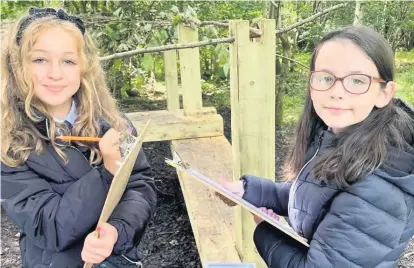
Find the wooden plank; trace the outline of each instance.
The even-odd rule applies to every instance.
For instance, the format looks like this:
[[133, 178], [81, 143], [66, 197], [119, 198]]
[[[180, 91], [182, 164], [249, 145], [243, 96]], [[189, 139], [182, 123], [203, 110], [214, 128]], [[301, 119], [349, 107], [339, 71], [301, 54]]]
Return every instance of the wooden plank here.
[[[206, 267], [206, 262], [233, 262], [240, 263], [240, 259], [235, 245], [234, 229], [234, 208], [227, 206], [206, 186], [199, 182], [190, 175], [185, 172], [178, 172], [180, 182], [191, 224], [203, 267]], [[171, 141], [172, 152], [177, 154], [181, 160], [213, 179], [218, 179], [220, 175], [227, 181], [232, 181], [232, 155], [231, 146], [224, 136], [194, 139], [175, 141]]]
[[[235, 104], [239, 97], [239, 78], [238, 61], [239, 47], [248, 42], [247, 36], [241, 36], [247, 34], [243, 31], [240, 31], [240, 28], [245, 28], [249, 23], [244, 21], [244, 25], [240, 25], [242, 22], [234, 20], [229, 20], [229, 36], [236, 36], [235, 42], [229, 46], [230, 80], [230, 86], [231, 116], [232, 143], [233, 163], [233, 180], [237, 180], [241, 176], [240, 171], [240, 157], [239, 150], [240, 146], [239, 131], [238, 131], [240, 119], [240, 106]], [[235, 216], [237, 223], [236, 222], [234, 231], [236, 239], [236, 247], [243, 260], [245, 260], [243, 253], [243, 231], [241, 222], [242, 220], [241, 215], [242, 211], [242, 207], [235, 207]]]
[[184, 139], [203, 137], [211, 137], [223, 135], [223, 120], [221, 116], [215, 113], [215, 108], [208, 107], [201, 110], [204, 114], [193, 116], [185, 116], [182, 109], [176, 112], [162, 111], [141, 112], [127, 113], [126, 115], [132, 122], [137, 129], [142, 128], [149, 118], [151, 122], [145, 138], [144, 142]]
[[167, 95], [167, 107], [169, 111], [176, 111], [180, 109], [179, 99], [178, 86], [177, 60], [177, 53], [175, 49], [170, 51], [164, 51], [164, 60], [165, 76]]
[[[249, 38], [249, 21], [230, 21], [230, 34], [236, 37], [236, 41], [230, 46], [231, 94], [232, 118], [232, 133], [233, 155], [235, 163], [234, 168], [234, 180], [238, 180], [242, 174], [252, 174], [274, 180], [275, 158], [275, 41], [275, 20], [261, 20], [262, 36], [252, 42]], [[253, 240], [253, 232], [256, 226], [251, 215], [248, 211], [239, 209], [236, 213], [236, 227], [237, 245], [245, 262], [256, 262], [257, 267], [264, 267], [264, 263], [260, 257], [255, 251]]]
[[[200, 63], [199, 48], [197, 47], [195, 48], [183, 49], [179, 50], [180, 69], [182, 90], [183, 100], [183, 107], [186, 115], [190, 113], [194, 114], [198, 110], [202, 108], [201, 80]], [[198, 30], [181, 24], [179, 27], [179, 43], [184, 44], [198, 41]]]

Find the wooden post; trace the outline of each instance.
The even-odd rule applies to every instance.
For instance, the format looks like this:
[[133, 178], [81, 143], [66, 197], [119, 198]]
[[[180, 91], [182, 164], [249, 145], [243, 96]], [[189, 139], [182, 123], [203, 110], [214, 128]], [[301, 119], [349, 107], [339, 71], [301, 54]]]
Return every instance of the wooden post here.
[[[196, 114], [198, 110], [202, 108], [201, 80], [199, 48], [197, 47], [195, 48], [183, 49], [179, 50], [180, 66], [181, 81], [183, 100], [183, 108], [186, 115]], [[198, 41], [198, 30], [193, 29], [190, 27], [184, 26], [182, 23], [179, 27], [179, 43], [183, 44]]]
[[167, 97], [167, 109], [170, 111], [178, 111], [180, 108], [179, 100], [178, 85], [177, 61], [177, 54], [175, 49], [170, 51], [165, 51], [164, 54], [165, 79], [166, 83]]
[[[230, 45], [230, 76], [232, 120], [232, 142], [234, 166], [233, 174], [234, 180], [238, 180], [244, 174], [251, 174], [274, 180], [275, 166], [275, 20], [263, 19], [261, 25], [262, 36], [252, 42], [249, 38], [249, 21], [230, 21], [230, 35], [235, 37], [235, 42]], [[258, 267], [265, 267], [264, 263], [256, 252], [253, 240], [253, 232], [256, 226], [250, 213], [240, 208], [236, 208], [236, 245], [244, 262], [255, 262]]]

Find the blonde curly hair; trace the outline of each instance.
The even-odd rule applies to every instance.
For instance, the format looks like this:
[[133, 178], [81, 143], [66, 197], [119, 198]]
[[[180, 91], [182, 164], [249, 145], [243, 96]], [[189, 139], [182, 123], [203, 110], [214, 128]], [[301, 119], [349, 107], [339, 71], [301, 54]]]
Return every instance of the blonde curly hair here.
[[[50, 120], [50, 136], [51, 144], [60, 156], [67, 162], [65, 155], [55, 142], [55, 133], [56, 123], [47, 112], [45, 105], [34, 95], [34, 90], [28, 66], [30, 52], [42, 32], [52, 28], [58, 27], [70, 33], [77, 39], [81, 66], [81, 79], [80, 88], [74, 96], [77, 100], [77, 118], [72, 131], [72, 135], [85, 136], [97, 136], [101, 128], [99, 124], [100, 120], [105, 120], [114, 128], [119, 131], [125, 128], [127, 124], [118, 110], [115, 99], [111, 96], [98, 55], [98, 51], [87, 31], [83, 36], [74, 23], [51, 16], [47, 16], [32, 21], [24, 31], [18, 44], [16, 40], [20, 25], [26, 17], [21, 18], [11, 26], [3, 37], [1, 59], [1, 110], [2, 114], [1, 127], [2, 134], [1, 138], [2, 146], [1, 150], [2, 162], [11, 167], [15, 167], [24, 164], [32, 152], [39, 153], [43, 151], [45, 144], [34, 124], [42, 120], [33, 112], [37, 110]], [[101, 162], [102, 156], [96, 148], [86, 145], [81, 145], [91, 148], [90, 163], [95, 164]]]

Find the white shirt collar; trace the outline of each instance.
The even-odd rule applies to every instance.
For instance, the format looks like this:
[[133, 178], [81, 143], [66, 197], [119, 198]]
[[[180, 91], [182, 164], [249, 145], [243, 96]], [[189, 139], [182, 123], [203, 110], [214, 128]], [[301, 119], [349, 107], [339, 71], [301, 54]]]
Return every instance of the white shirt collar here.
[[76, 120], [77, 114], [76, 104], [73, 98], [72, 100], [71, 109], [65, 118], [66, 119], [61, 120], [61, 119], [54, 118], [55, 121], [59, 123], [63, 123], [64, 121], [68, 121], [72, 126]]

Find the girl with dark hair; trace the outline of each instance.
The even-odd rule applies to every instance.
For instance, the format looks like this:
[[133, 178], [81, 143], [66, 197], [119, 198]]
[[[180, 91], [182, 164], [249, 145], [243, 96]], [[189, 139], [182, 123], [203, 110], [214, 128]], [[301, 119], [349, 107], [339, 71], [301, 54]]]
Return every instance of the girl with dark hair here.
[[285, 167], [286, 182], [276, 182], [246, 174], [238, 182], [222, 184], [227, 188], [273, 216], [277, 215], [286, 216], [292, 228], [309, 242], [309, 249], [275, 229], [267, 223], [256, 220], [258, 224], [254, 233], [254, 241], [261, 256], [270, 268], [283, 267], [395, 267], [414, 233], [414, 111], [400, 100], [393, 98], [395, 90], [393, 52], [386, 40], [372, 29], [365, 27], [348, 27], [330, 33], [323, 38], [312, 55], [309, 77], [309, 86], [303, 113], [299, 121], [296, 140]]

